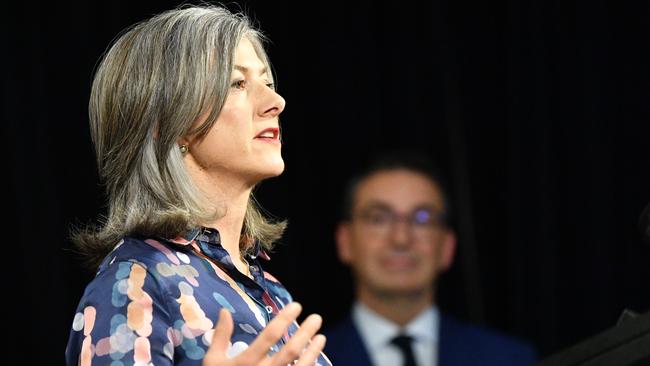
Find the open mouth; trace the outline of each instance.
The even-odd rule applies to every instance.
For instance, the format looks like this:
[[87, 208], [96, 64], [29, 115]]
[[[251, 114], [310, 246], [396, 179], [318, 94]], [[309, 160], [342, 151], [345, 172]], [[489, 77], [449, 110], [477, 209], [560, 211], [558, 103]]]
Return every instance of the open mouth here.
[[271, 141], [276, 140], [274, 141], [279, 141], [279, 129], [274, 127], [272, 128], [268, 128], [263, 130], [258, 134], [255, 137], [255, 139], [269, 140]]

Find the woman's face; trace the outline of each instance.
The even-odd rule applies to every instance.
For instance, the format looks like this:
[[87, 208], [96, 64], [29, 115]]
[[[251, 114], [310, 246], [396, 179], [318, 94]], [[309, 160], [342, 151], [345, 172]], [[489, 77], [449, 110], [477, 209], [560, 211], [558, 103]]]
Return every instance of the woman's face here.
[[[234, 62], [234, 68], [231, 78], [231, 84], [226, 101], [215, 124], [203, 139], [190, 141], [188, 156], [193, 158], [200, 169], [220, 178], [228, 177], [242, 180], [247, 184], [254, 184], [263, 179], [279, 175], [284, 169], [284, 163], [282, 158], [278, 115], [284, 110], [285, 100], [275, 92], [271, 81], [270, 72], [258, 56], [251, 42], [244, 36], [237, 47]], [[203, 119], [196, 122], [202, 123]]]

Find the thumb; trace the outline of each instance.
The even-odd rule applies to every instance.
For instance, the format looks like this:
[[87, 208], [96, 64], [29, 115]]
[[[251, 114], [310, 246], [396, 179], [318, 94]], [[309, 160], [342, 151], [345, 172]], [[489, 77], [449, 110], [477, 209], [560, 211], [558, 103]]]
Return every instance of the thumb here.
[[229, 346], [230, 340], [234, 327], [231, 313], [226, 308], [222, 308], [219, 313], [219, 317], [216, 325], [215, 326], [211, 344], [206, 355], [206, 358], [213, 359], [223, 359]]

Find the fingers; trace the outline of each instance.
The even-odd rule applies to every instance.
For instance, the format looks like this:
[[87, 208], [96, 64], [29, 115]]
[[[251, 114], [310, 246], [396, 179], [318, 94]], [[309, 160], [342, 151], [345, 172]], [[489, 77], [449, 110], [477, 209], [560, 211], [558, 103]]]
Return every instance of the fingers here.
[[[302, 308], [299, 303], [291, 303], [284, 308], [266, 327], [249, 347], [233, 360], [236, 364], [247, 365], [259, 364], [284, 366], [295, 362], [299, 365], [313, 365], [325, 345], [325, 338], [322, 334], [314, 336], [322, 324], [322, 318], [316, 314], [308, 316], [288, 342], [271, 358], [267, 357], [269, 349], [276, 344], [301, 312]], [[234, 326], [231, 314], [225, 309], [220, 309], [219, 320], [215, 326], [211, 344], [204, 358], [203, 365], [215, 365], [226, 360], [226, 352], [229, 346]]]
[[283, 309], [278, 314], [274, 319], [270, 321], [262, 332], [258, 336], [252, 344], [243, 352], [239, 356], [245, 361], [244, 364], [257, 364], [265, 358], [270, 348], [279, 341], [282, 336], [288, 329], [289, 325], [293, 323], [302, 310], [302, 306], [294, 302], [289, 304]]
[[307, 348], [302, 354], [298, 362], [295, 366], [312, 366], [316, 361], [324, 347], [326, 343], [326, 338], [324, 335], [318, 334], [311, 341]]
[[[292, 363], [299, 358], [302, 362], [303, 357], [301, 357], [310, 340], [312, 339], [322, 324], [322, 319], [320, 315], [312, 314], [306, 318], [300, 326], [300, 327], [290, 339], [281, 349], [281, 350], [272, 357], [272, 365], [284, 365]], [[309, 362], [309, 356], [305, 356], [306, 362]], [[314, 347], [318, 347], [319, 340]]]
[[229, 345], [234, 326], [232, 316], [230, 312], [224, 308], [222, 308], [219, 313], [218, 323], [215, 326], [211, 344], [205, 356], [205, 362], [213, 362], [224, 359]]

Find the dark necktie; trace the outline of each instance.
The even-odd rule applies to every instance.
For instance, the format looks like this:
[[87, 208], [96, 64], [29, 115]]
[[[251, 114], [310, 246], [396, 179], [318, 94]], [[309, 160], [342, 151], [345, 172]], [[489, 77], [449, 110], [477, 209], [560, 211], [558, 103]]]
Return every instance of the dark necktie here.
[[413, 338], [407, 335], [400, 334], [391, 340], [391, 343], [395, 345], [399, 348], [402, 353], [403, 357], [403, 366], [415, 366], [417, 365], [415, 361], [412, 345]]

